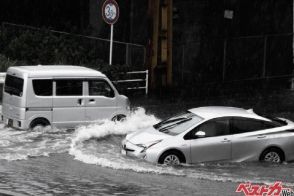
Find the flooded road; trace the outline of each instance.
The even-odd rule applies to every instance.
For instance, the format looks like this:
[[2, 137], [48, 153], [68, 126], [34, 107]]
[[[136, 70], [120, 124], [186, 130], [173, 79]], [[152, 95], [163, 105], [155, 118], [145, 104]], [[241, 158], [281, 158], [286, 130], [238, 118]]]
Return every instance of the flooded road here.
[[139, 109], [123, 123], [116, 123], [109, 121], [102, 122], [73, 130], [45, 129], [33, 131], [20, 131], [5, 128], [1, 123], [0, 128], [0, 193], [8, 195], [180, 195], [236, 195], [235, 191], [238, 184], [242, 182], [264, 183], [271, 184], [276, 181], [282, 181], [284, 186], [294, 188], [294, 163], [288, 163], [277, 165], [258, 163], [207, 163], [181, 166], [176, 168], [156, 165], [139, 160], [129, 158], [120, 154], [120, 144], [122, 139], [127, 133], [148, 128], [160, 120], [151, 115], [146, 115], [144, 109]]

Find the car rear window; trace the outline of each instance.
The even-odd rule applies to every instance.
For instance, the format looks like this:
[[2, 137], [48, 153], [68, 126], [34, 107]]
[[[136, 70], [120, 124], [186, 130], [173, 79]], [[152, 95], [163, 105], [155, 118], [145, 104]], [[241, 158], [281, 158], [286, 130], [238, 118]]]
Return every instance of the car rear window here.
[[21, 78], [14, 76], [10, 75], [6, 75], [5, 82], [5, 84], [4, 91], [9, 94], [21, 97], [23, 93], [23, 88], [24, 80]]
[[266, 121], [253, 119], [247, 118], [243, 118], [239, 117], [241, 118], [233, 118], [231, 122], [231, 127], [233, 135], [234, 134], [244, 133], [248, 132], [257, 131], [261, 130], [274, 128], [279, 126], [278, 124], [274, 123], [271, 121]]

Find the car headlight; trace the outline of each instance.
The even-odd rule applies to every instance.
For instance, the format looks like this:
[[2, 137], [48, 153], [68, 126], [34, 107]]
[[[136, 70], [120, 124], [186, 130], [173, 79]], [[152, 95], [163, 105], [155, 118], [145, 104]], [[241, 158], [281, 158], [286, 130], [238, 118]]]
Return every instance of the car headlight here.
[[144, 152], [151, 147], [161, 142], [163, 140], [157, 140], [155, 141], [149, 142], [145, 144], [138, 144], [136, 145], [143, 148], [143, 150], [141, 152], [141, 153]]

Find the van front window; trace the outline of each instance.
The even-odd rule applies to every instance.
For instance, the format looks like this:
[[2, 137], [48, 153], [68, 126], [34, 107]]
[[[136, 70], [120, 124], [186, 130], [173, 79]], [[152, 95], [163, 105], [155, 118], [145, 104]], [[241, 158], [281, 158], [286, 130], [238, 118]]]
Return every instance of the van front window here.
[[9, 94], [14, 95], [21, 97], [23, 93], [23, 88], [24, 80], [22, 78], [14, 77], [16, 76], [6, 75], [5, 82], [4, 91]]

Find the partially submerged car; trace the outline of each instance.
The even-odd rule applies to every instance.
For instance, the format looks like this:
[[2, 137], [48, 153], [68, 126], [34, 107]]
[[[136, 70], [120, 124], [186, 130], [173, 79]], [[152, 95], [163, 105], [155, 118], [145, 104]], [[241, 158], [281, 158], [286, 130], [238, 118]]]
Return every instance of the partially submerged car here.
[[229, 107], [219, 107], [212, 106], [208, 107], [202, 107], [191, 109], [183, 113], [164, 120], [147, 130], [128, 134], [122, 142], [122, 153], [128, 156], [138, 157], [150, 162], [171, 165], [177, 165], [183, 163], [190, 163], [214, 161], [232, 161], [236, 162], [247, 161], [263, 161], [279, 163], [286, 161], [294, 160], [294, 124], [292, 121], [280, 118], [271, 118], [258, 115], [251, 110]]

